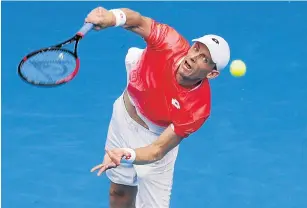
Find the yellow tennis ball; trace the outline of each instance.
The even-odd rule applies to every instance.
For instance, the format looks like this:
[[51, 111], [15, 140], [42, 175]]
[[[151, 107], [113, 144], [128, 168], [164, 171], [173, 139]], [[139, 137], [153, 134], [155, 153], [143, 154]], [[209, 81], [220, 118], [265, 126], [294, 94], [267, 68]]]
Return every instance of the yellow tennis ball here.
[[230, 72], [232, 76], [236, 77], [240, 77], [245, 75], [246, 71], [246, 64], [241, 60], [236, 60], [232, 61], [232, 62], [230, 66]]

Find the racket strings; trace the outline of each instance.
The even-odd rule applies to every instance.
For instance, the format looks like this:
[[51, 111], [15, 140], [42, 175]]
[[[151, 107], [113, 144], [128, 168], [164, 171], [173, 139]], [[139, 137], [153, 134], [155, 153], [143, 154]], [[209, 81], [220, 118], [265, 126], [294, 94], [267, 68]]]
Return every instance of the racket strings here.
[[58, 49], [49, 49], [49, 50], [41, 52], [29, 57], [24, 63], [21, 69], [21, 73], [22, 73], [24, 77], [30, 81], [36, 82], [49, 83], [51, 84], [56, 82], [59, 80], [63, 79], [68, 76], [76, 69], [77, 65], [75, 56], [69, 52], [64, 50]]

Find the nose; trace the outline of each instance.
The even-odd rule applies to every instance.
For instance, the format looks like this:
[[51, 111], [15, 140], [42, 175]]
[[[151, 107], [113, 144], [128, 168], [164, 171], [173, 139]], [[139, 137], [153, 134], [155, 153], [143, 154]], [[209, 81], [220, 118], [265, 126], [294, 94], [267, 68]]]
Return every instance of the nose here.
[[196, 61], [196, 56], [192, 55], [191, 57], [190, 55], [190, 59], [194, 64]]

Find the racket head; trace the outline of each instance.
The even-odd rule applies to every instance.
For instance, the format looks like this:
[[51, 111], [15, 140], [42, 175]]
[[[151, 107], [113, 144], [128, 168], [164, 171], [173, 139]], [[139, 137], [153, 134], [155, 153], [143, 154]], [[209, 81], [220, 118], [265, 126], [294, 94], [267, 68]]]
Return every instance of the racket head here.
[[77, 75], [80, 66], [80, 62], [78, 56], [74, 53], [67, 49], [58, 47], [49, 47], [31, 53], [24, 57], [20, 62], [18, 66], [18, 75], [26, 82], [33, 85], [50, 87], [64, 84], [72, 80]]

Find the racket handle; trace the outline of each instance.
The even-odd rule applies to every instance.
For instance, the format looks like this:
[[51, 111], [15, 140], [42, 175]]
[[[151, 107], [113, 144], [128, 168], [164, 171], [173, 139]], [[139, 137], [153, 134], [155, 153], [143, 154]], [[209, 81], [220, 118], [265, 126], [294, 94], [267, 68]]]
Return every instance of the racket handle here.
[[92, 29], [94, 25], [91, 23], [85, 23], [81, 29], [80, 27], [80, 30], [76, 33], [79, 35], [83, 37], [84, 35]]

